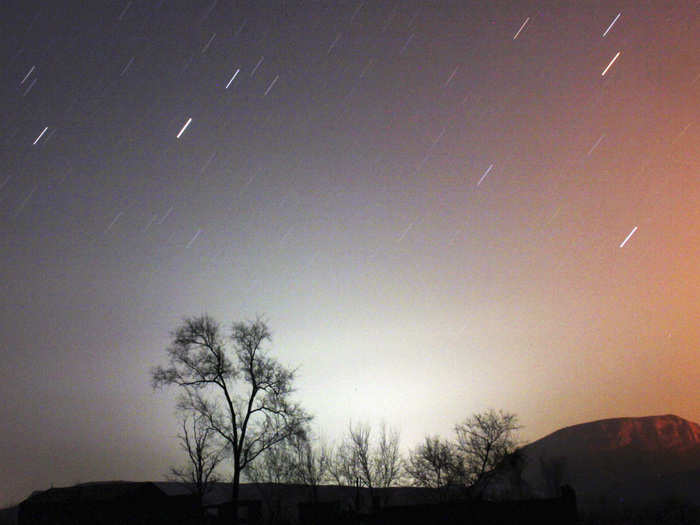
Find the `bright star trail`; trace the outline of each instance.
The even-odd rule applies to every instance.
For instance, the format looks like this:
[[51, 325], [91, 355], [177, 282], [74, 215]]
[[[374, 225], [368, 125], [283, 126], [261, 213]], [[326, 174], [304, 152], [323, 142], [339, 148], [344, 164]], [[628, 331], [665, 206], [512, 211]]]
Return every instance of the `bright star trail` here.
[[227, 84], [225, 88], [226, 89], [228, 89], [232, 82], [233, 82], [240, 71], [240, 69], [237, 69]]
[[525, 27], [528, 22], [529, 22], [530, 18], [528, 16], [523, 23], [513, 37], [513, 40], [517, 39], [518, 36]]
[[477, 183], [477, 186], [479, 186], [489, 173], [493, 167], [493, 164], [491, 164], [486, 170], [481, 177]]
[[46, 126], [33, 142], [33, 145], [36, 145], [44, 134], [45, 134], [48, 129]]
[[607, 66], [603, 71], [601, 74], [601, 76], [605, 76], [605, 75], [617, 59], [620, 55], [621, 52], [619, 50]]
[[700, 26], [696, 2], [425, 2], [420, 0], [311, 2], [168, 1], [48, 2], [0, 2], [2, 91], [0, 202], [3, 364], [0, 368], [0, 421], [11, 422], [0, 447], [0, 507], [21, 501], [35, 490], [93, 480], [158, 480], [180, 460], [175, 394], [151, 389], [148, 369], [164, 361], [172, 330], [185, 317], [209, 312], [227, 331], [232, 323], [264, 316], [272, 330], [271, 355], [299, 371], [295, 400], [315, 416], [312, 430], [332, 442], [347, 431], [349, 420], [398, 427], [404, 449], [415, 447], [426, 435], [451, 436], [459, 420], [488, 406], [518, 413], [526, 440], [584, 420], [670, 412], [700, 422], [700, 398], [690, 377], [700, 377], [697, 343], [700, 339], [700, 245], [700, 173], [698, 109]]
[[632, 230], [622, 242], [619, 246], [620, 248], [624, 247], [624, 246], [627, 242], [637, 230], [637, 226], [635, 226]]
[[616, 16], [605, 31], [602, 36], [603, 38], [605, 37], [621, 15], [621, 13], [618, 13]]
[[184, 125], [180, 131], [177, 135], [176, 138], [179, 139], [188, 127], [191, 122], [192, 122], [192, 118], [188, 118], [187, 122]]

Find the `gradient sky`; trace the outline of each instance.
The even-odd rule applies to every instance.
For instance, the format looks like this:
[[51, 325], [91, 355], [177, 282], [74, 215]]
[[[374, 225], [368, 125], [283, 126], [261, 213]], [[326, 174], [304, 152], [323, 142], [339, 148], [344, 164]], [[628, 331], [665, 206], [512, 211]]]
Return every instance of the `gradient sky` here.
[[299, 368], [297, 399], [315, 415], [315, 430], [331, 442], [354, 420], [399, 427], [406, 449], [430, 434], [452, 435], [452, 427], [471, 413], [493, 407], [518, 413], [528, 441], [562, 427], [599, 418], [671, 413], [700, 422], [700, 281], [698, 274], [700, 247], [700, 20], [697, 2], [473, 2], [363, 1], [340, 2], [120, 1], [110, 2], [3, 2], [0, 8], [2, 116], [0, 131], [0, 352], [0, 506], [21, 500], [33, 490], [94, 480], [154, 480], [183, 458], [176, 444], [175, 390], [152, 391], [148, 369], [164, 362], [170, 333], [184, 317], [207, 312], [225, 324], [264, 315], [274, 335], [272, 350], [285, 363]]

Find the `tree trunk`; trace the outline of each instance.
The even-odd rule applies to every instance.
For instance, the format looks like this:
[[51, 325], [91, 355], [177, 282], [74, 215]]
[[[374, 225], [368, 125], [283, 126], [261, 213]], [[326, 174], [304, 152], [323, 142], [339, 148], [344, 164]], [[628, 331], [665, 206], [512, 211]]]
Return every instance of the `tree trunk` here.
[[239, 521], [239, 509], [240, 475], [240, 468], [236, 465], [234, 468], [234, 473], [232, 485], [231, 507], [232, 519], [232, 525], [238, 525]]
[[197, 498], [198, 510], [197, 508], [198, 513], [199, 523], [205, 523], [205, 511], [203, 501], [203, 496], [202, 492], [198, 490], [197, 493]]
[[318, 503], [318, 485], [314, 483], [314, 484], [311, 485], [312, 502], [314, 505]]
[[370, 507], [372, 512], [376, 512], [377, 511], [379, 507], [377, 499], [375, 493], [374, 488], [370, 483], [368, 486], [370, 498]]

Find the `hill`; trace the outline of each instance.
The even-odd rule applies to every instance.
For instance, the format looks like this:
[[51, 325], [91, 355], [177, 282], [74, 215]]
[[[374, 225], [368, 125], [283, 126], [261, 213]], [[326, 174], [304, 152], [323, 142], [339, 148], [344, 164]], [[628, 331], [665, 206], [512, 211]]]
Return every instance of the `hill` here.
[[664, 500], [672, 497], [700, 505], [700, 425], [673, 415], [619, 418], [595, 421], [563, 428], [521, 448], [526, 460], [522, 476], [532, 492], [541, 496], [549, 495], [565, 482], [575, 488], [580, 503], [585, 506], [631, 504], [638, 504]]

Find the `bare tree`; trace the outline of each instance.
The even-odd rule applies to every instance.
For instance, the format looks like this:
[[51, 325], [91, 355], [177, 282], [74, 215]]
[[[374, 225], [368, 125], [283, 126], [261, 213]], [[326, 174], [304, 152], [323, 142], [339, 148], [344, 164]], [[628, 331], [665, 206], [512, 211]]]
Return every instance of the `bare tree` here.
[[351, 422], [348, 429], [348, 434], [334, 452], [330, 466], [331, 475], [339, 485], [348, 485], [356, 487], [356, 505], [359, 504], [359, 487], [365, 487], [369, 490], [373, 505], [378, 504], [377, 493], [376, 489], [385, 489], [393, 485], [399, 480], [401, 472], [401, 459], [399, 449], [400, 434], [394, 430], [387, 430], [386, 425], [382, 424], [379, 436], [375, 443], [372, 439], [372, 431], [369, 423], [353, 425]]
[[223, 459], [223, 450], [221, 446], [214, 442], [214, 430], [209, 427], [205, 419], [200, 414], [195, 414], [191, 418], [186, 414], [182, 420], [182, 433], [178, 435], [181, 446], [188, 456], [189, 461], [187, 466], [175, 467], [171, 468], [171, 477], [186, 484], [197, 498], [199, 509], [203, 511], [203, 498], [210, 489], [213, 483], [218, 482], [219, 478], [215, 471]]
[[311, 500], [314, 504], [318, 502], [318, 488], [327, 477], [329, 469], [330, 456], [327, 447], [323, 445], [315, 447], [308, 438], [308, 433], [307, 436], [303, 436], [292, 439], [290, 445], [294, 452], [293, 479], [296, 483], [302, 484], [310, 489], [311, 496]]
[[257, 461], [248, 465], [245, 474], [246, 479], [257, 484], [289, 484], [294, 482], [295, 476], [295, 467], [293, 453], [289, 446], [285, 443], [275, 447], [270, 448], [261, 453]]
[[172, 333], [173, 341], [167, 350], [169, 362], [167, 367], [157, 367], [152, 370], [153, 388], [171, 385], [181, 386], [185, 391], [180, 408], [191, 410], [204, 418], [209, 426], [225, 441], [233, 464], [232, 499], [234, 521], [238, 521], [238, 505], [241, 473], [263, 452], [295, 435], [302, 434], [305, 426], [311, 419], [304, 410], [292, 401], [294, 373], [269, 356], [263, 345], [271, 340], [271, 335], [264, 321], [259, 318], [253, 322], [233, 324], [230, 337], [230, 349], [217, 322], [207, 315], [187, 319]]
[[477, 488], [476, 497], [480, 496], [487, 486], [490, 479], [490, 472], [509, 454], [515, 450], [517, 443], [514, 433], [520, 428], [516, 414], [497, 412], [492, 409], [481, 413], [474, 414], [455, 427], [457, 438], [456, 446], [462, 457], [467, 477], [467, 484]]
[[514, 500], [517, 500], [532, 496], [528, 482], [523, 477], [523, 473], [527, 463], [527, 458], [522, 448], [517, 448], [511, 453], [505, 455], [504, 457], [490, 474], [490, 480], [489, 488], [492, 489], [489, 494], [490, 498]]
[[244, 476], [255, 485], [267, 510], [269, 524], [281, 522], [285, 513], [283, 506], [288, 490], [288, 484], [293, 483], [295, 478], [295, 468], [293, 452], [286, 443], [281, 443], [277, 446], [270, 448], [261, 453], [257, 460], [249, 465]]
[[405, 466], [406, 473], [412, 478], [414, 485], [433, 489], [439, 500], [444, 501], [449, 497], [450, 487], [462, 480], [461, 460], [453, 444], [436, 436], [434, 437], [426, 437], [424, 442], [411, 451]]
[[359, 510], [360, 502], [360, 488], [362, 484], [360, 461], [352, 444], [348, 439], [344, 439], [340, 444], [335, 447], [330, 451], [329, 462], [329, 473], [331, 478], [335, 481], [338, 486], [348, 486], [355, 487], [355, 510]]
[[351, 422], [348, 431], [348, 444], [352, 456], [356, 463], [357, 474], [361, 485], [367, 487], [370, 492], [370, 496], [374, 499], [374, 471], [370, 454], [370, 439], [371, 429], [368, 424], [359, 424], [354, 427]]
[[284, 502], [285, 496], [289, 491], [289, 484], [299, 484], [309, 488], [310, 500], [314, 503], [318, 502], [318, 488], [326, 478], [328, 466], [328, 452], [324, 446], [314, 447], [307, 434], [293, 437], [284, 442], [263, 452], [258, 459], [247, 468], [245, 475], [247, 479], [255, 484], [267, 509], [268, 514], [272, 523], [282, 520], [285, 513]]
[[387, 429], [386, 424], [382, 423], [380, 430], [380, 434], [376, 446], [373, 460], [375, 483], [378, 488], [383, 489], [382, 494], [382, 504], [385, 505], [389, 502], [389, 493], [386, 489], [398, 483], [402, 475], [402, 459], [399, 448], [400, 442], [400, 435], [398, 431], [394, 429]]

